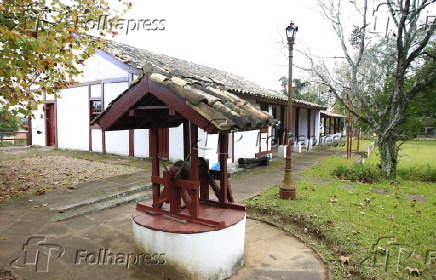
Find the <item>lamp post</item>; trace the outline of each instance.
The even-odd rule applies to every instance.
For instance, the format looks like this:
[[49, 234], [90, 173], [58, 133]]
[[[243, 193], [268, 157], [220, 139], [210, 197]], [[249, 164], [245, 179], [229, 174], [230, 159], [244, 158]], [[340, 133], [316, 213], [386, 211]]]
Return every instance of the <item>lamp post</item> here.
[[291, 153], [292, 145], [292, 110], [293, 112], [292, 100], [293, 94], [292, 77], [293, 47], [295, 42], [295, 38], [298, 28], [292, 21], [286, 29], [286, 34], [288, 43], [289, 53], [289, 64], [288, 87], [288, 98], [287, 107], [288, 109], [287, 124], [286, 128], [287, 132], [286, 136], [287, 142], [286, 153], [285, 160], [286, 158], [286, 163], [284, 175], [284, 179], [279, 187], [279, 194], [280, 198], [287, 199], [296, 199], [296, 185], [291, 173], [292, 165], [292, 151]]

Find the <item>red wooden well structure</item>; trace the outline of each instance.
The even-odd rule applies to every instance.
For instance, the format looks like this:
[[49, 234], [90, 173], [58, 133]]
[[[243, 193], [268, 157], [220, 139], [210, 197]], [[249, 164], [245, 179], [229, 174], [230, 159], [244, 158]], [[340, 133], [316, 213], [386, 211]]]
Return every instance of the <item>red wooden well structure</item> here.
[[[149, 129], [151, 142], [152, 174], [153, 201], [138, 204], [135, 222], [154, 229], [175, 232], [199, 232], [224, 228], [236, 223], [245, 216], [245, 207], [241, 204], [235, 203], [233, 197], [227, 174], [228, 142], [228, 133], [237, 130], [241, 131], [265, 128], [277, 122], [272, 116], [255, 108], [247, 102], [228, 92], [222, 86], [218, 87], [214, 81], [208, 78], [176, 77], [154, 73], [144, 73], [144, 75], [131, 84], [129, 88], [116, 99], [109, 106], [94, 122], [98, 123], [102, 130]], [[177, 127], [183, 124], [184, 161], [175, 166], [166, 167], [159, 154], [160, 149], [159, 128]], [[198, 127], [210, 134], [219, 134], [219, 160], [220, 166], [219, 185], [210, 174], [208, 161], [198, 156]], [[179, 221], [170, 225], [167, 220]], [[166, 220], [156, 219], [163, 216]]]

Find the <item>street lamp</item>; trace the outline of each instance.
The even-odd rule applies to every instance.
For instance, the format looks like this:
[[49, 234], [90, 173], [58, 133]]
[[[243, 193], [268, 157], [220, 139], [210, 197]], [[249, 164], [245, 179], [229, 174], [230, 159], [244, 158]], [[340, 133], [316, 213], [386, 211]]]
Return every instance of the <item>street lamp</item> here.
[[288, 87], [288, 100], [287, 104], [288, 112], [286, 128], [287, 133], [286, 136], [287, 143], [286, 152], [286, 162], [285, 169], [284, 178], [279, 188], [279, 196], [284, 199], [296, 199], [296, 185], [291, 173], [292, 165], [292, 151], [291, 153], [292, 145], [292, 110], [293, 112], [292, 100], [293, 94], [292, 77], [293, 47], [295, 42], [295, 38], [298, 28], [292, 21], [286, 29], [286, 34], [288, 43], [289, 53], [289, 64]]

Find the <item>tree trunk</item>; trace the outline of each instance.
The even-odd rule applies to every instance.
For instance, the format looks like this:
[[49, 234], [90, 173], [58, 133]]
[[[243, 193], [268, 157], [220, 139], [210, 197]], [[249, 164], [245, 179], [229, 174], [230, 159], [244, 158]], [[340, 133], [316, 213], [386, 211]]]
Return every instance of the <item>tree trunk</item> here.
[[391, 135], [382, 135], [378, 134], [379, 137], [377, 141], [377, 145], [379, 149], [380, 153], [381, 161], [380, 165], [382, 174], [385, 178], [395, 179], [396, 175], [397, 164], [398, 148], [396, 145], [396, 141], [395, 136]]

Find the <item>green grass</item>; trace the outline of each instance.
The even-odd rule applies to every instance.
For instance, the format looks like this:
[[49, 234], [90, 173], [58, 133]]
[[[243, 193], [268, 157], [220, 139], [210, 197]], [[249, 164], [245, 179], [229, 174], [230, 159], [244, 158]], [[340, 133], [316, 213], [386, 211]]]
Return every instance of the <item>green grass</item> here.
[[[433, 167], [436, 167], [436, 141], [432, 140], [422, 140], [418, 141], [409, 141], [404, 143], [400, 148], [398, 162], [398, 168], [408, 168], [412, 166], [423, 166], [428, 164]], [[379, 163], [380, 159], [378, 149], [376, 148], [366, 162], [371, 163]]]
[[[331, 157], [301, 174], [302, 180], [298, 182], [298, 190], [297, 199], [293, 201], [279, 199], [277, 195], [279, 187], [275, 186], [256, 197], [245, 202], [251, 215], [263, 217], [272, 222], [281, 224], [316, 246], [331, 265], [333, 278], [340, 279], [347, 277], [357, 279], [406, 279], [412, 276], [406, 267], [415, 268], [420, 271], [419, 279], [434, 279], [436, 271], [436, 245], [436, 199], [435, 192], [436, 184], [410, 180], [384, 181], [373, 184], [364, 184], [334, 179], [331, 175], [332, 170], [339, 164], [351, 166], [353, 161], [337, 157]], [[421, 145], [425, 146], [421, 159], [426, 158], [432, 162], [433, 157], [427, 157], [428, 154], [435, 151], [433, 144], [425, 145], [413, 142], [409, 144], [412, 151]], [[391, 250], [387, 267], [373, 265], [374, 259], [381, 263], [385, 255], [379, 247]], [[427, 251], [432, 249], [433, 264], [425, 264]], [[351, 264], [343, 264], [340, 260], [341, 256], [350, 257]], [[378, 239], [383, 237], [393, 237], [396, 241], [389, 244], [387, 239], [383, 239], [377, 244]], [[403, 248], [398, 267], [395, 263], [400, 255], [399, 248]], [[408, 156], [419, 156], [417, 152]], [[408, 159], [413, 165], [414, 160]]]
[[[361, 139], [359, 145], [359, 152], [362, 152], [367, 150], [367, 149], [374, 140], [369, 140]], [[337, 148], [341, 150], [342, 151], [346, 151], [346, 144], [347, 140], [346, 137], [342, 137], [340, 145]], [[352, 148], [353, 152], [356, 152], [357, 150], [357, 145], [358, 143], [357, 138], [353, 138], [352, 144]]]

